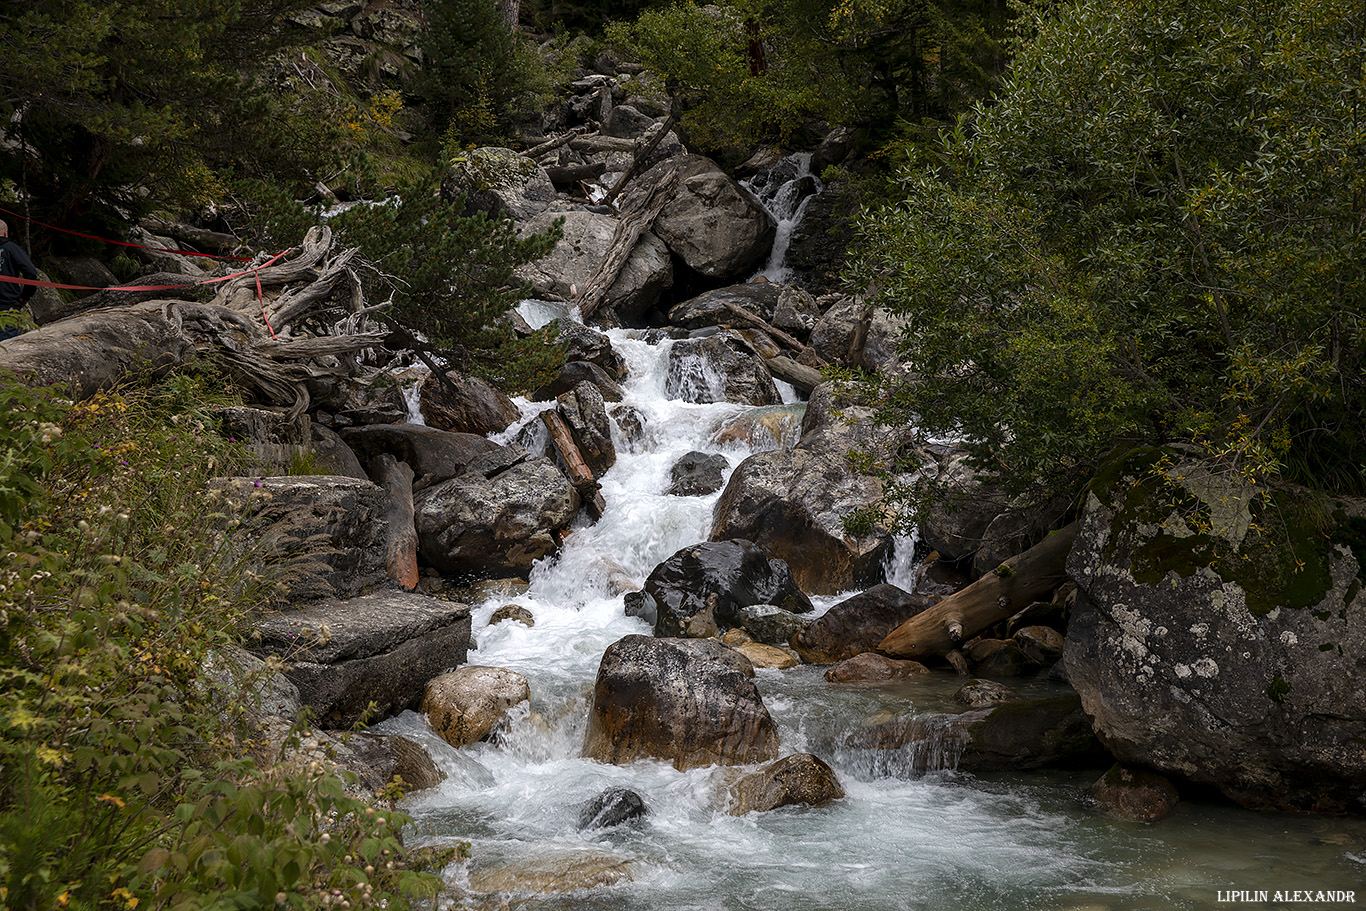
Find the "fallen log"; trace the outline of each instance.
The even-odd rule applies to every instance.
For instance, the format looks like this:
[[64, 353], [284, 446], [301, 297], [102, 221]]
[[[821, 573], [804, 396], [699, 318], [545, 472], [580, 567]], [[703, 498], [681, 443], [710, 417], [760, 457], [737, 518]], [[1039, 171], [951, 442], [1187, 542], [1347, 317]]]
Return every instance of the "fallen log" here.
[[799, 340], [784, 331], [773, 326], [761, 317], [749, 310], [731, 301], [722, 301], [724, 308], [732, 313], [751, 327], [759, 329], [767, 333], [776, 341], [792, 350], [799, 352], [805, 347]]
[[568, 477], [571, 485], [578, 492], [593, 519], [600, 519], [605, 510], [605, 503], [598, 484], [574, 440], [569, 427], [560, 414], [552, 409], [541, 413], [540, 417], [549, 432], [552, 445], [560, 456], [568, 470]]
[[609, 191], [604, 201], [611, 206], [629, 182], [645, 167], [650, 157], [666, 135], [672, 130], [675, 122], [674, 116], [670, 115], [649, 139], [642, 143], [636, 151], [631, 165]]
[[679, 178], [679, 170], [675, 167], [664, 173], [651, 189], [636, 199], [630, 209], [623, 213], [617, 224], [607, 255], [576, 298], [583, 320], [591, 317], [606, 299], [607, 293], [626, 264], [642, 234], [650, 229], [662, 210], [673, 197]]
[[533, 159], [540, 157], [571, 142], [572, 140], [586, 132], [586, 127], [576, 127], [568, 132], [552, 138], [529, 149], [522, 153], [525, 157]]
[[900, 625], [882, 640], [878, 650], [890, 655], [916, 659], [945, 656], [985, 629], [1006, 619], [1062, 582], [1065, 578], [1064, 565], [1077, 530], [1077, 522], [1049, 534], [1039, 544], [1004, 563], [992, 572]]
[[156, 234], [168, 237], [181, 242], [219, 253], [234, 253], [245, 248], [243, 242], [233, 235], [201, 228], [178, 222], [170, 222], [154, 217], [147, 217], [141, 223], [143, 228]]
[[419, 582], [417, 560], [418, 539], [415, 524], [415, 512], [412, 487], [414, 476], [411, 466], [383, 452], [374, 461], [372, 468], [376, 476], [374, 480], [388, 492], [388, 501], [382, 515], [387, 524], [385, 539], [385, 552], [386, 570], [389, 577], [406, 591], [414, 591]]
[[766, 359], [767, 366], [774, 376], [790, 384], [799, 391], [805, 394], [810, 394], [824, 379], [818, 370], [801, 364], [785, 355]]
[[600, 163], [558, 167], [546, 167], [546, 172], [553, 184], [560, 185], [572, 185], [581, 181], [586, 181], [594, 179], [605, 173], [607, 167], [605, 163]]

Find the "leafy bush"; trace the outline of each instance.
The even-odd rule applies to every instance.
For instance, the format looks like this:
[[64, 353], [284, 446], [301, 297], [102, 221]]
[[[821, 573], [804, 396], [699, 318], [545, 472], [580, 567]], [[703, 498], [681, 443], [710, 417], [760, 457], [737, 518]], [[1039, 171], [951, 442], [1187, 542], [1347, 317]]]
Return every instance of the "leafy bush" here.
[[0, 908], [205, 908], [406, 906], [408, 896], [435, 891], [436, 879], [407, 869], [397, 832], [406, 818], [347, 796], [335, 775], [320, 767], [259, 769], [242, 756], [243, 744], [232, 705], [200, 676], [211, 654], [233, 645], [239, 619], [267, 583], [250, 572], [249, 556], [231, 535], [231, 518], [211, 512], [202, 496], [207, 478], [238, 466], [243, 453], [216, 433], [215, 405], [226, 403], [218, 378], [180, 375], [149, 388], [102, 394], [77, 405], [4, 378], [0, 390], [10, 419], [0, 425], [0, 540], [8, 555], [0, 579]]

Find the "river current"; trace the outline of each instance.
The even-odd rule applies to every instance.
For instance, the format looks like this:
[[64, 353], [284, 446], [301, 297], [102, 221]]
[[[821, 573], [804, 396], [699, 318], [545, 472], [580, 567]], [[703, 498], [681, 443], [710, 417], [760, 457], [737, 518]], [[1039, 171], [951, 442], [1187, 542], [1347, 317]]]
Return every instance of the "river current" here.
[[[596, 908], [648, 911], [875, 911], [898, 909], [1213, 909], [1231, 890], [1352, 890], [1366, 904], [1366, 820], [1258, 814], [1214, 801], [1184, 800], [1169, 819], [1150, 825], [1117, 821], [1087, 808], [1082, 794], [1105, 770], [981, 776], [946, 771], [915, 777], [908, 754], [870, 764], [866, 755], [842, 747], [845, 736], [875, 719], [952, 709], [950, 696], [963, 682], [947, 670], [897, 686], [863, 687], [828, 684], [820, 666], [758, 671], [757, 684], [780, 730], [781, 755], [809, 750], [833, 765], [847, 796], [824, 808], [788, 808], [736, 817], [727, 813], [724, 768], [679, 772], [666, 762], [640, 761], [619, 768], [580, 758], [591, 690], [603, 650], [626, 634], [650, 634], [649, 625], [624, 613], [622, 591], [640, 587], [652, 569], [679, 549], [707, 539], [718, 494], [687, 498], [667, 495], [670, 466], [689, 450], [720, 453], [733, 470], [750, 452], [792, 443], [756, 433], [746, 442], [713, 443], [716, 431], [753, 410], [744, 405], [684, 403], [666, 396], [670, 340], [655, 331], [610, 330], [611, 343], [629, 364], [624, 403], [643, 417], [644, 437], [630, 446], [615, 427], [618, 462], [600, 479], [607, 512], [594, 524], [582, 516], [559, 553], [535, 565], [526, 592], [495, 594], [472, 606], [475, 649], [467, 663], [511, 668], [529, 678], [531, 701], [496, 740], [455, 750], [429, 731], [422, 717], [410, 711], [375, 728], [421, 741], [446, 777], [440, 786], [410, 796], [402, 807], [416, 819], [405, 836], [411, 845], [467, 840], [472, 858], [445, 871], [451, 882], [470, 890], [451, 907]], [[641, 825], [579, 832], [580, 806], [609, 787], [627, 787], [642, 795], [649, 814]], [[530, 609], [536, 624], [488, 623], [493, 611], [510, 602]], [[910, 541], [903, 541], [887, 568], [888, 579], [908, 586]], [[552, 307], [528, 301], [520, 309], [534, 326], [560, 315]], [[522, 402], [524, 421], [497, 439], [510, 440], [546, 406]], [[1006, 683], [1030, 694], [1060, 691], [1042, 679]], [[798, 422], [802, 407], [789, 387], [780, 407]], [[715, 380], [698, 368], [690, 381], [706, 384]], [[539, 891], [508, 891], [516, 880]], [[842, 598], [816, 598], [819, 611]], [[1283, 907], [1272, 900], [1245, 907]]]

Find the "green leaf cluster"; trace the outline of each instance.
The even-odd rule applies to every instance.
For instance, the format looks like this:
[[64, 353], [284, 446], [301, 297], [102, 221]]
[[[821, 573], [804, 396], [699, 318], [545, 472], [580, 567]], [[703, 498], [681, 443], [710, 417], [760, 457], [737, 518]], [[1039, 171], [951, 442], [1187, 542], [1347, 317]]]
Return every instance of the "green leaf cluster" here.
[[233, 517], [216, 513], [203, 494], [208, 477], [233, 473], [245, 454], [218, 434], [215, 408], [230, 403], [220, 377], [190, 373], [72, 403], [47, 390], [30, 390], [7, 377], [0, 380], [0, 394], [10, 419], [0, 425], [0, 542], [7, 556], [0, 573], [0, 908], [240, 908], [407, 907], [410, 897], [433, 894], [438, 881], [412, 869], [397, 836], [406, 818], [348, 796], [336, 775], [321, 767], [258, 769], [250, 758], [242, 704], [203, 674], [213, 658], [236, 642], [239, 619], [268, 583], [251, 572], [250, 552], [232, 535]]
[[908, 323], [901, 348], [917, 379], [887, 384], [885, 419], [913, 422], [926, 433], [965, 438], [980, 467], [994, 470], [1017, 489], [1073, 491], [1117, 442], [1189, 442], [1226, 469], [1254, 477], [1281, 475], [1333, 490], [1362, 490], [1365, 408], [1362, 227], [1366, 201], [1366, 123], [1359, 114], [1366, 87], [1366, 10], [1318, 0], [1285, 0], [1252, 6], [1220, 0], [1099, 3], [1082, 1], [1028, 9], [1010, 76], [996, 100], [944, 134], [936, 158], [919, 157], [902, 171], [895, 199], [866, 212], [860, 229], [864, 252], [853, 276]]

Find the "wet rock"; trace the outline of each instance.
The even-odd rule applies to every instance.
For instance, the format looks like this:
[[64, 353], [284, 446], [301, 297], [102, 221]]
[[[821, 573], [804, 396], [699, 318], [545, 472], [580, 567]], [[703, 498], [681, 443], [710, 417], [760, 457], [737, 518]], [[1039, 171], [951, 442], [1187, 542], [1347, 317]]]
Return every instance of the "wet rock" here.
[[503, 447], [477, 434], [455, 433], [417, 424], [398, 424], [344, 429], [341, 435], [364, 465], [381, 454], [388, 454], [412, 467], [415, 475], [414, 487], [415, 491], [443, 482], [464, 473], [472, 464]]
[[931, 599], [909, 593], [891, 584], [881, 583], [833, 606], [794, 637], [792, 645], [805, 661], [813, 663], [835, 663], [875, 650], [888, 633], [932, 604]]
[[777, 757], [778, 732], [752, 680], [753, 668], [745, 657], [713, 640], [668, 639], [634, 635], [616, 642], [605, 651], [597, 676], [584, 747], [584, 757], [619, 765], [643, 758], [670, 760], [679, 771], [715, 764], [732, 765], [765, 761]]
[[503, 574], [529, 571], [533, 561], [558, 548], [558, 535], [571, 522], [580, 502], [569, 482], [547, 458], [536, 458], [521, 462], [490, 477], [474, 470], [415, 493], [416, 524], [422, 556], [426, 562], [447, 574]]
[[373, 701], [377, 713], [367, 717], [375, 722], [417, 705], [427, 681], [451, 666], [463, 663], [470, 637], [470, 617], [467, 605], [433, 599], [419, 594], [389, 591], [352, 599], [320, 602], [265, 616], [247, 646], [259, 656], [276, 656], [286, 663], [285, 675], [297, 687], [302, 704], [309, 706], [321, 726], [346, 729], [359, 722]]
[[222, 504], [222, 510], [242, 523], [232, 533], [236, 538], [257, 542], [252, 558], [258, 569], [276, 586], [270, 596], [278, 603], [353, 596], [385, 582], [387, 527], [384, 517], [389, 497], [379, 486], [358, 479], [323, 476], [271, 478], [218, 478], [209, 483], [210, 499]]
[[977, 674], [989, 677], [1017, 677], [1034, 673], [1042, 669], [1043, 665], [1033, 660], [1012, 640], [977, 639], [963, 650]]
[[1049, 767], [1078, 768], [1101, 762], [1105, 754], [1081, 708], [1079, 697], [1072, 695], [1018, 701], [956, 714], [941, 714], [893, 721], [868, 728], [847, 737], [846, 745], [858, 749], [907, 750], [907, 768], [917, 773], [946, 769], [982, 772]]
[[751, 409], [725, 422], [710, 436], [710, 442], [722, 446], [738, 444], [754, 451], [768, 450], [790, 447], [798, 441], [804, 408], [800, 405], [778, 405], [759, 409]]
[[481, 379], [449, 371], [445, 375], [452, 385], [448, 385], [435, 376], [429, 376], [422, 384], [420, 392], [420, 411], [427, 424], [442, 430], [474, 434], [482, 436], [503, 431], [519, 419], [520, 413], [515, 404], [504, 394]]
[[882, 483], [877, 478], [854, 474], [849, 470], [847, 452], [796, 449], [756, 453], [737, 466], [718, 502], [710, 538], [717, 540], [742, 538], [753, 541], [791, 566], [801, 589], [811, 593], [832, 594], [876, 582], [892, 545], [891, 534], [880, 527], [863, 536], [846, 533], [842, 520], [853, 511], [877, 502], [882, 497]]
[[581, 382], [572, 389], [557, 397], [557, 410], [567, 425], [583, 459], [595, 478], [600, 478], [616, 461], [617, 455], [612, 438], [611, 427], [600, 388], [592, 382]]
[[731, 646], [748, 658], [755, 668], [785, 669], [799, 665], [801, 661], [795, 656], [781, 648], [753, 641]]
[[1089, 788], [1088, 793], [1099, 809], [1117, 818], [1138, 822], [1153, 822], [1170, 815], [1180, 798], [1176, 788], [1167, 778], [1148, 771], [1128, 768], [1117, 763]]
[[825, 678], [829, 681], [837, 683], [886, 683], [929, 674], [929, 669], [915, 661], [894, 659], [872, 652], [865, 652], [843, 661], [826, 671]]
[[535, 621], [532, 612], [523, 606], [515, 604], [506, 604], [495, 610], [488, 621], [490, 626], [506, 621], [518, 622], [527, 627], [535, 627]]
[[[1366, 527], [1366, 505], [1358, 501], [1319, 501], [1293, 488], [1271, 489], [1260, 508], [1276, 518], [1274, 531], [1257, 527], [1248, 507], [1259, 495], [1230, 485], [1228, 476], [1180, 462], [1181, 453], [1166, 453], [1173, 466], [1163, 471], [1161, 450], [1137, 450], [1106, 466], [1090, 493], [1067, 569], [1079, 587], [1067, 634], [1064, 664], [1101, 738], [1121, 762], [1213, 786], [1243, 806], [1294, 811], [1361, 812], [1366, 781], [1366, 600], [1359, 542]], [[1205, 530], [1189, 535], [1192, 515], [1207, 523]]]
[[[585, 211], [547, 211], [519, 225], [519, 234], [545, 233], [556, 220], [563, 219], [564, 236], [544, 259], [517, 268], [517, 277], [532, 284], [538, 294], [555, 299], [571, 299], [575, 290], [582, 290], [609, 254], [617, 222], [609, 216]], [[632, 324], [654, 305], [674, 281], [672, 261], [666, 246], [655, 234], [646, 231], [632, 252], [624, 268], [608, 290], [604, 306], [613, 311], [621, 322]]]
[[703, 338], [682, 340], [674, 344], [669, 351], [669, 370], [665, 385], [665, 394], [671, 398], [694, 403], [730, 402], [752, 405], [772, 405], [781, 402], [772, 375], [762, 358], [755, 354], [740, 334], [730, 330], [725, 330]]
[[558, 197], [547, 174], [536, 162], [507, 148], [487, 147], [466, 152], [455, 162], [442, 182], [442, 194], [448, 201], [463, 195], [468, 207], [496, 218], [505, 216], [519, 222], [524, 222], [545, 211]]
[[530, 397], [532, 401], [540, 402], [554, 400], [560, 395], [573, 389], [580, 383], [586, 381], [595, 384], [606, 402], [618, 402], [622, 400], [623, 392], [619, 384], [601, 367], [593, 363], [577, 361], [570, 361], [565, 364], [551, 381], [534, 391]]
[[728, 812], [737, 817], [752, 812], [764, 812], [784, 806], [801, 805], [820, 807], [842, 798], [845, 794], [834, 772], [827, 763], [810, 753], [797, 753], [767, 764], [738, 780], [730, 787], [731, 805]]
[[641, 452], [645, 447], [648, 435], [645, 418], [639, 410], [633, 407], [625, 405], [619, 405], [609, 410], [609, 415], [616, 423], [627, 451], [634, 453]]
[[725, 324], [739, 325], [736, 313], [726, 305], [739, 307], [767, 320], [771, 319], [782, 296], [782, 290], [788, 286], [767, 282], [748, 282], [712, 290], [674, 305], [668, 314], [670, 324], [685, 329], [704, 329]]
[[649, 193], [665, 175], [677, 172], [681, 179], [673, 199], [667, 203], [654, 223], [653, 230], [669, 249], [695, 271], [714, 279], [738, 278], [761, 262], [771, 249], [777, 224], [753, 196], [727, 175], [713, 162], [696, 154], [675, 157], [655, 166], [636, 179], [622, 198], [622, 208], [629, 208], [639, 195]]
[[503, 720], [512, 708], [530, 698], [529, 686], [525, 677], [511, 670], [496, 667], [466, 666], [433, 679], [427, 684], [420, 708], [432, 730], [453, 746], [460, 747], [487, 738]]
[[600, 367], [616, 380], [625, 379], [627, 371], [625, 360], [613, 347], [608, 336], [571, 320], [563, 319], [557, 322], [554, 343], [564, 348], [566, 362], [580, 361], [594, 364]]
[[783, 608], [771, 605], [753, 605], [740, 608], [737, 614], [738, 627], [742, 629], [756, 641], [764, 644], [781, 646], [788, 645], [794, 636], [807, 626], [811, 621], [804, 616]]
[[724, 456], [696, 451], [691, 451], [680, 458], [670, 469], [671, 485], [666, 493], [675, 496], [703, 496], [720, 490], [723, 485], [723, 473], [730, 465]]
[[614, 827], [624, 824], [639, 825], [648, 815], [647, 807], [639, 794], [632, 790], [620, 786], [607, 789], [593, 799], [580, 806], [578, 827], [580, 831]]
[[479, 893], [527, 893], [545, 895], [592, 889], [631, 881], [631, 861], [614, 855], [588, 851], [556, 852], [541, 850], [535, 856], [523, 858], [514, 862], [492, 866], [473, 866], [469, 873], [470, 890]]
[[751, 542], [740, 540], [701, 543], [678, 551], [651, 572], [644, 586], [644, 593], [656, 606], [656, 635], [705, 637], [720, 627], [728, 628], [740, 625], [739, 610], [750, 605], [773, 604], [795, 614], [811, 611], [810, 601], [797, 587], [786, 564], [770, 558]]
[[1022, 698], [1016, 691], [998, 682], [987, 680], [971, 680], [954, 693], [953, 700], [957, 703], [971, 709], [983, 708], [1020, 700]]
[[1044, 626], [1029, 626], [1017, 630], [1011, 639], [1031, 661], [1041, 666], [1050, 666], [1062, 658], [1065, 640], [1062, 634], [1051, 628]]

